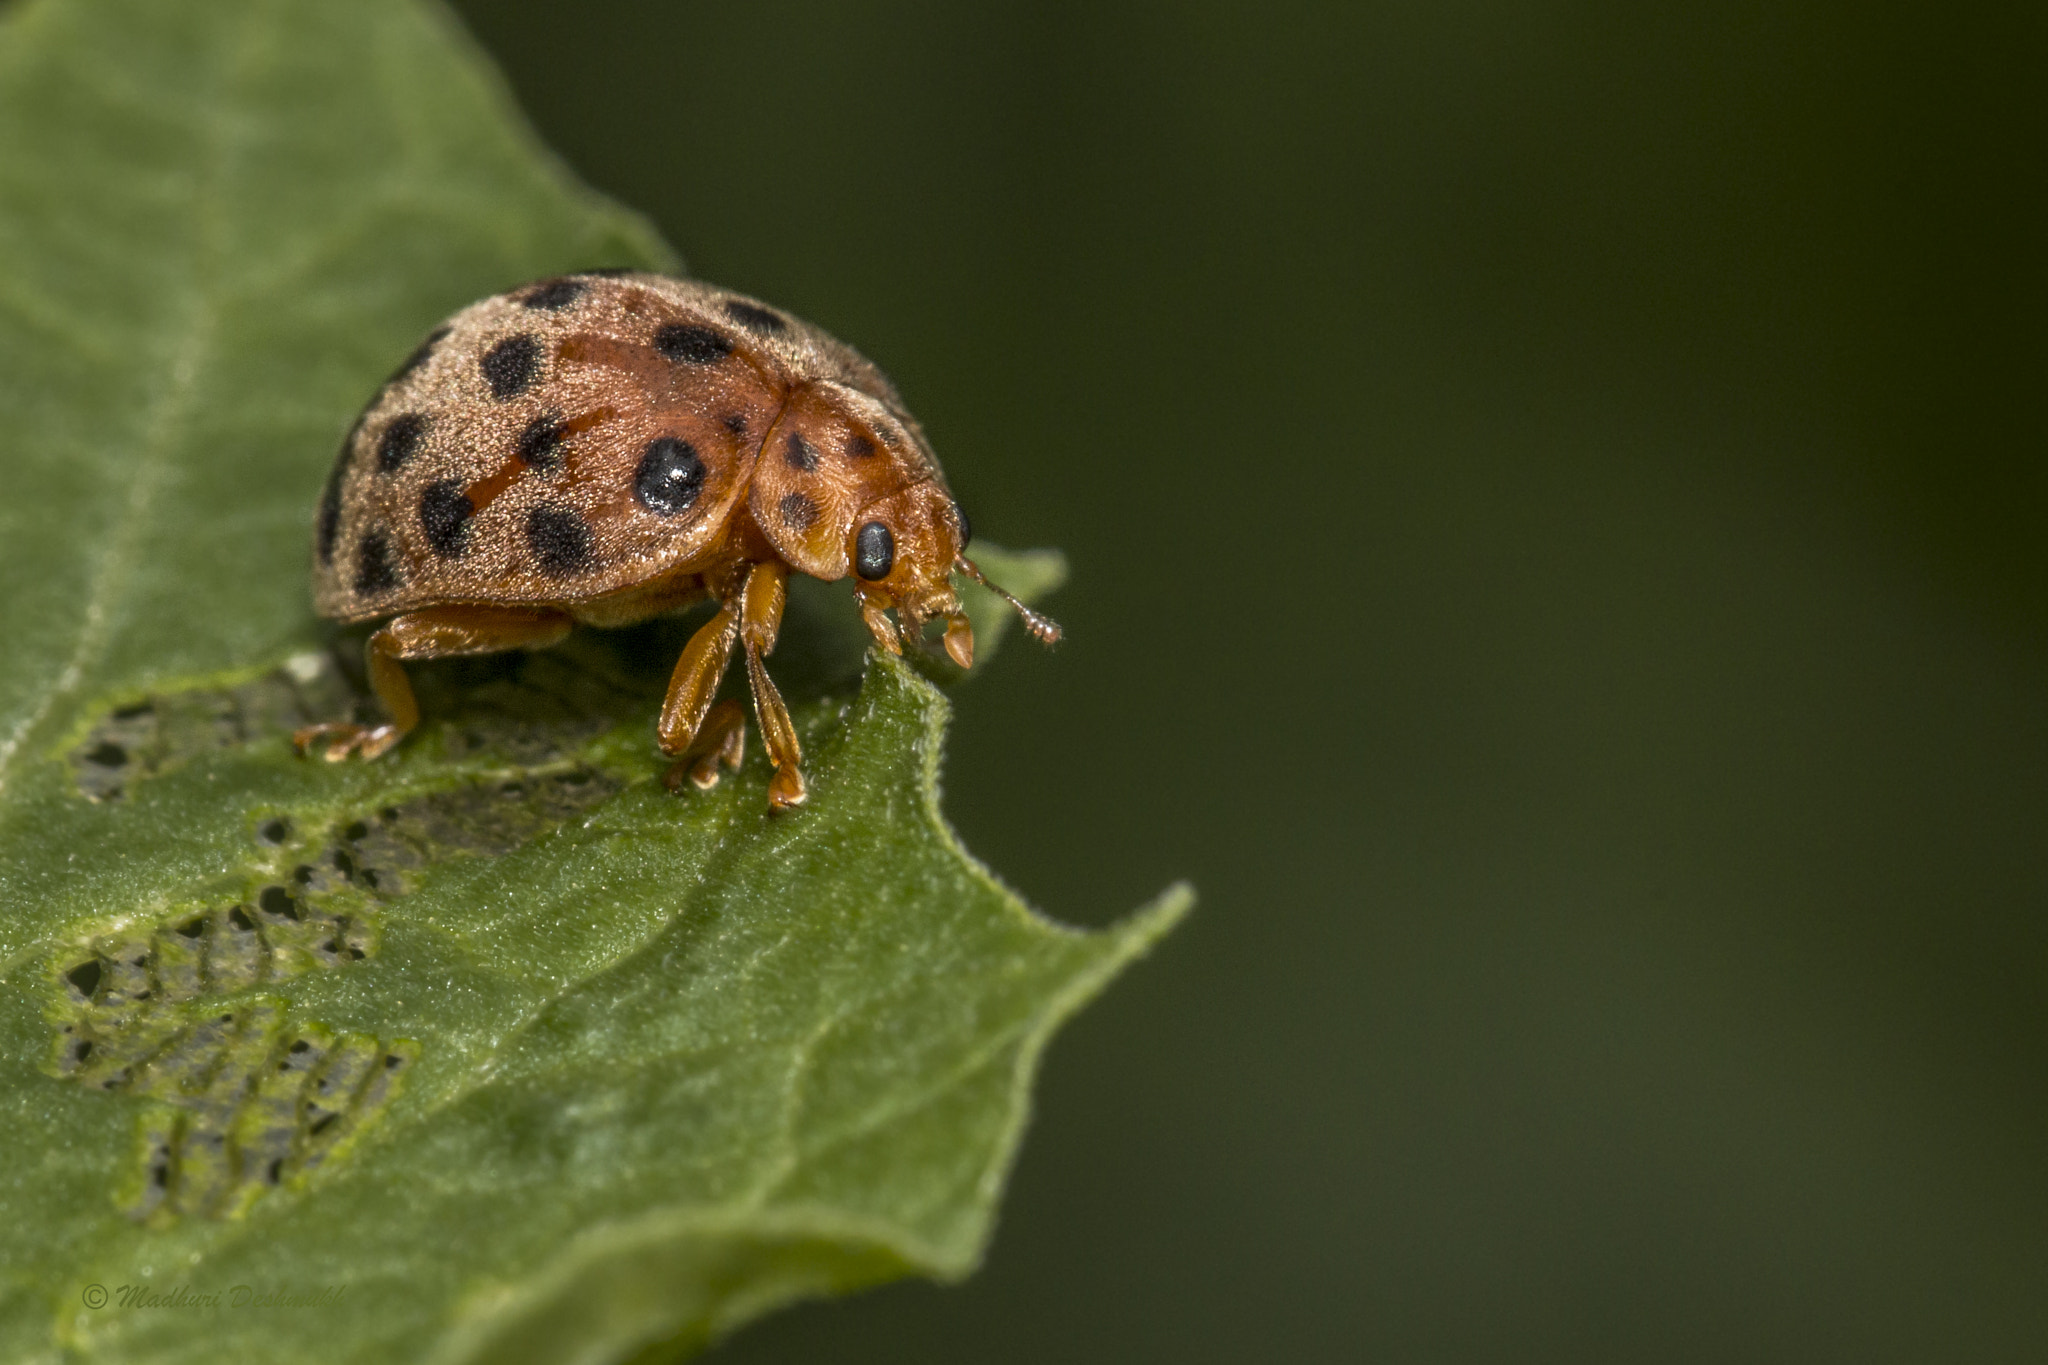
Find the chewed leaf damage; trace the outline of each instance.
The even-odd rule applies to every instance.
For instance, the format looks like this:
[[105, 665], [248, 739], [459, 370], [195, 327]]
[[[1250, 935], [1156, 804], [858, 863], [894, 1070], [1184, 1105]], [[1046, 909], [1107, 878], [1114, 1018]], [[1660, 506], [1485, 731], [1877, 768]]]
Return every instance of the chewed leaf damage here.
[[[241, 1216], [265, 1191], [303, 1177], [342, 1154], [385, 1113], [420, 1049], [413, 1041], [337, 1032], [316, 1020], [293, 1020], [283, 997], [253, 991], [313, 972], [342, 970], [376, 956], [386, 905], [445, 860], [506, 854], [616, 793], [621, 781], [586, 765], [472, 779], [360, 813], [271, 812], [255, 819], [241, 894], [191, 903], [151, 925], [101, 935], [53, 960], [48, 1014], [56, 1031], [46, 1068], [56, 1077], [88, 1089], [137, 1095], [154, 1101], [139, 1120], [135, 1163], [117, 1185], [116, 1201], [132, 1218], [158, 1225], [182, 1215], [216, 1218]], [[200, 710], [172, 701], [149, 712], [157, 718]], [[138, 747], [138, 753], [169, 754], [175, 746]], [[139, 716], [114, 713], [110, 723], [134, 723]], [[248, 686], [260, 695], [275, 674]]]

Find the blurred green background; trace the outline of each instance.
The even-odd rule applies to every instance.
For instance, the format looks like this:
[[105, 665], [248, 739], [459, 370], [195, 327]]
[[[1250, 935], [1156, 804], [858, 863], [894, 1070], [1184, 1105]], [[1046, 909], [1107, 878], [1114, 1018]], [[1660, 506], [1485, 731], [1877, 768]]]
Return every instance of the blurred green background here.
[[960, 694], [945, 796], [966, 843], [1049, 914], [1100, 923], [1185, 874], [1205, 896], [1192, 922], [1060, 1038], [987, 1268], [959, 1289], [911, 1285], [790, 1312], [735, 1337], [721, 1360], [2029, 1361], [2048, 1358], [2048, 836], [2048, 277], [2042, 191], [2048, 12], [2037, 6], [1199, 3], [469, 3], [460, 6], [546, 139], [592, 183], [651, 214], [702, 275], [792, 307], [861, 346], [898, 379], [986, 539], [1069, 551], [1060, 651], [1014, 650]]

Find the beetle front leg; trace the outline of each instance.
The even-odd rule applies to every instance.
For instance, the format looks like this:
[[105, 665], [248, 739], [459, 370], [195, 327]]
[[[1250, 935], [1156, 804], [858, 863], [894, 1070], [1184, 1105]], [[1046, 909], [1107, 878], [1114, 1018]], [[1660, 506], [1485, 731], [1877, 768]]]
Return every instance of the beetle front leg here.
[[744, 646], [750, 682], [765, 748], [776, 768], [768, 793], [772, 808], [787, 809], [803, 803], [808, 791], [801, 770], [801, 748], [788, 710], [762, 661], [774, 648], [787, 596], [787, 567], [779, 561], [757, 563], [748, 575], [743, 594], [742, 642]]
[[370, 637], [365, 648], [370, 686], [390, 717], [388, 723], [371, 726], [339, 722], [318, 724], [297, 730], [292, 739], [301, 754], [321, 745], [321, 756], [332, 763], [354, 754], [372, 760], [393, 748], [421, 719], [416, 698], [400, 661], [494, 653], [517, 648], [543, 648], [557, 643], [567, 635], [573, 622], [567, 614], [552, 610], [477, 606], [452, 606], [425, 609], [394, 618]]

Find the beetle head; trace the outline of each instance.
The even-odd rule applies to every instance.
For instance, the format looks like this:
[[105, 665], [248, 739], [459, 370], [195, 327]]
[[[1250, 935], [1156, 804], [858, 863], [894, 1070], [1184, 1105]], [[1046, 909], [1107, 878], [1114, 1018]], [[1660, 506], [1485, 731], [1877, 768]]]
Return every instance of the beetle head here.
[[[880, 645], [892, 652], [901, 652], [897, 636], [915, 645], [921, 642], [926, 621], [945, 619], [945, 652], [963, 669], [972, 666], [973, 632], [950, 579], [955, 572], [963, 573], [997, 593], [1020, 613], [1028, 628], [1048, 645], [1060, 637], [1060, 627], [990, 582], [962, 552], [970, 535], [966, 518], [942, 486], [930, 479], [910, 486], [863, 509], [853, 529], [850, 553], [864, 620]], [[893, 630], [883, 612], [894, 607], [900, 624]]]

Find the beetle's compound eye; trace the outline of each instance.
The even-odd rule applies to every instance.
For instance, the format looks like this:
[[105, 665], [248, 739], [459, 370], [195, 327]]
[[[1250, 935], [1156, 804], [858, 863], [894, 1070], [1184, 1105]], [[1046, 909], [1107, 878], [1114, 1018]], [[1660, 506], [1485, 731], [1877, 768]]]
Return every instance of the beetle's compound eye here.
[[857, 533], [854, 560], [856, 572], [861, 579], [875, 581], [886, 577], [893, 566], [895, 550], [893, 535], [887, 525], [879, 521], [872, 521], [863, 525]]
[[953, 508], [959, 528], [959, 547], [962, 551], [967, 548], [971, 542], [972, 534], [970, 521], [964, 509], [956, 503]]

